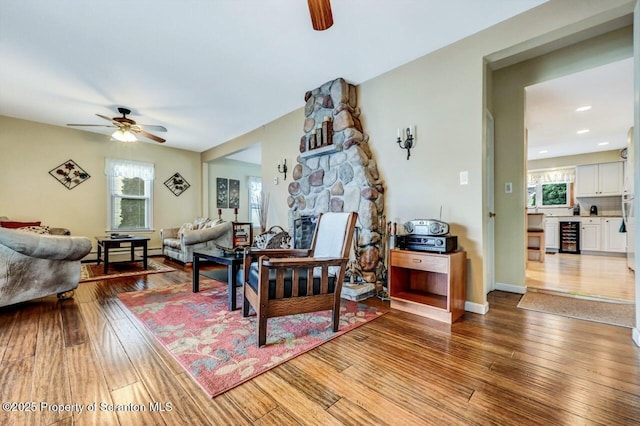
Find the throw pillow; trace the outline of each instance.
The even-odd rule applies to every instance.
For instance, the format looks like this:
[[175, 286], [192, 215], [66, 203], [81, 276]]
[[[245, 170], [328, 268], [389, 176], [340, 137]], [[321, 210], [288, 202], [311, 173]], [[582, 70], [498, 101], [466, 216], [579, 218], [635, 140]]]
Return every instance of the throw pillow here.
[[25, 227], [17, 228], [18, 231], [35, 233], [37, 234], [48, 235], [50, 234], [50, 230], [49, 226], [29, 226]]
[[41, 221], [33, 222], [28, 222], [8, 221], [2, 221], [1, 223], [0, 221], [0, 226], [6, 228], [14, 229], [32, 226], [39, 226], [41, 225]]
[[200, 217], [196, 217], [193, 222], [194, 228], [192, 229], [203, 229], [208, 220], [208, 218]]
[[191, 223], [185, 223], [179, 228], [178, 233], [178, 238], [181, 238], [185, 231], [194, 229], [194, 225]]

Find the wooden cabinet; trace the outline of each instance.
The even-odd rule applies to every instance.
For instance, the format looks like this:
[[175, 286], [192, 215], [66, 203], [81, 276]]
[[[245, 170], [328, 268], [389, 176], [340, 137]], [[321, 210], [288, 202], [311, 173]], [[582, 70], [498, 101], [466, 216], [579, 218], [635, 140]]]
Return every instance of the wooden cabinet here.
[[559, 222], [558, 218], [546, 218], [544, 226], [545, 232], [545, 245], [547, 249], [559, 249]]
[[464, 307], [466, 299], [466, 252], [462, 251], [444, 254], [393, 249], [390, 252], [389, 275], [389, 289], [392, 308], [397, 309], [448, 323], [452, 323], [464, 314]]
[[626, 233], [619, 232], [623, 219], [621, 218], [604, 218], [602, 221], [602, 249], [606, 252], [612, 252], [625, 253], [627, 240]]
[[581, 251], [601, 251], [601, 218], [582, 218], [581, 223], [581, 237], [580, 241], [581, 247], [580, 246]]
[[623, 162], [613, 162], [609, 163], [604, 163], [576, 166], [576, 197], [621, 195], [623, 191]]

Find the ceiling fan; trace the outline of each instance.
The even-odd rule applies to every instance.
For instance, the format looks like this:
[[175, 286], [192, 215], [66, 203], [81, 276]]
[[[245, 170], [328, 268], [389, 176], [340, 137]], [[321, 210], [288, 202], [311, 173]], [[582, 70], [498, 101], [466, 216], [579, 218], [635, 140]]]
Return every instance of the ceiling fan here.
[[145, 130], [151, 130], [155, 131], [166, 132], [167, 130], [164, 126], [154, 125], [147, 125], [137, 124], [135, 120], [125, 117], [132, 112], [128, 108], [119, 107], [118, 112], [122, 114], [122, 117], [116, 117], [110, 118], [100, 114], [95, 114], [99, 117], [111, 122], [111, 125], [87, 124], [67, 124], [67, 126], [98, 127], [118, 128], [113, 132], [112, 137], [117, 140], [125, 142], [133, 142], [137, 140], [134, 134], [139, 134], [144, 137], [163, 144], [166, 140], [148, 132]]

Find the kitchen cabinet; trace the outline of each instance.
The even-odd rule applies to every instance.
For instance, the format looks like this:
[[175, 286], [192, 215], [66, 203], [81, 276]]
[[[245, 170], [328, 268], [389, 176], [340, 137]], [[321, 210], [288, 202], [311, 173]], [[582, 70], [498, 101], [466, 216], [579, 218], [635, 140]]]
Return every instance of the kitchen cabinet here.
[[603, 239], [602, 250], [606, 252], [612, 252], [625, 253], [627, 240], [625, 233], [618, 232], [622, 224], [622, 217], [619, 218], [604, 218], [603, 221], [602, 233]]
[[547, 249], [559, 249], [559, 222], [558, 218], [546, 218], [544, 226], [545, 232], [545, 245]]
[[576, 197], [584, 197], [621, 195], [623, 191], [623, 162], [612, 162], [608, 163], [604, 163], [576, 166]]
[[601, 251], [601, 218], [581, 218], [580, 251]]

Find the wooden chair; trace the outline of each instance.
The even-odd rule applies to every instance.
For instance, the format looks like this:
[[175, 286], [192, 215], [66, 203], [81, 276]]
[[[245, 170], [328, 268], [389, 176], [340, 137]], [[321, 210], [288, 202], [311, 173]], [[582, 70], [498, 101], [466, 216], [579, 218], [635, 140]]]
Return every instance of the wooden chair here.
[[244, 267], [244, 292], [243, 317], [249, 316], [249, 305], [254, 308], [258, 319], [257, 326], [257, 342], [259, 347], [266, 345], [267, 318], [326, 310], [332, 310], [332, 327], [334, 332], [338, 330], [339, 322], [341, 289], [352, 243], [358, 213], [352, 213], [327, 213], [319, 215], [312, 243], [310, 249], [251, 249], [245, 252]]

